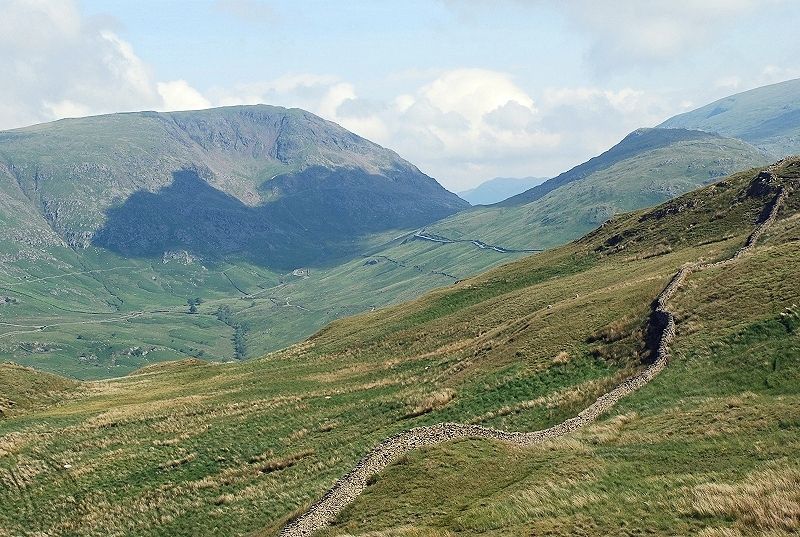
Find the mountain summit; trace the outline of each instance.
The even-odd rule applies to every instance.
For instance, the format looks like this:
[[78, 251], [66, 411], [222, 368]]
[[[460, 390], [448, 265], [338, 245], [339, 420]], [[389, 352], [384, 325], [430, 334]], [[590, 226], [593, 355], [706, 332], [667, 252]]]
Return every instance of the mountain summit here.
[[469, 206], [395, 153], [303, 110], [260, 105], [170, 113], [140, 112], [71, 119], [0, 133], [0, 210], [2, 222], [14, 230], [9, 235], [30, 235], [30, 227], [44, 242], [65, 244], [79, 250], [93, 244], [127, 256], [160, 257], [165, 251], [182, 250], [202, 257], [241, 256], [263, 265], [286, 267], [321, 261], [344, 252], [367, 233], [420, 226]]

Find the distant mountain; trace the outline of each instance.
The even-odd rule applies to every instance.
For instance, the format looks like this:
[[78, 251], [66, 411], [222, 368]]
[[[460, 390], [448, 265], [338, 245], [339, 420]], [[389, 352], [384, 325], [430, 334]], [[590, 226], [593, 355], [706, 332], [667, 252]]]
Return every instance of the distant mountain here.
[[596, 227], [615, 214], [657, 204], [735, 171], [766, 163], [768, 159], [756, 148], [742, 141], [705, 132], [680, 129], [639, 129], [625, 137], [621, 142], [602, 154], [529, 190], [492, 206], [475, 208], [452, 216], [428, 226], [427, 232], [453, 239], [476, 239], [508, 248], [549, 248], [571, 240]]
[[662, 128], [684, 128], [715, 132], [725, 136], [738, 138], [767, 151], [772, 155], [778, 157], [800, 153], [800, 78], [758, 88], [730, 96], [697, 109], [674, 117], [658, 126]]
[[306, 111], [259, 105], [173, 113], [142, 112], [72, 119], [0, 133], [0, 220], [6, 227], [4, 239], [19, 237], [21, 243], [67, 245], [78, 250], [94, 245], [128, 257], [160, 258], [168, 251], [183, 250], [203, 259], [242, 257], [260, 265], [285, 268], [324, 261], [351, 251], [362, 236], [380, 231], [421, 226], [467, 207], [466, 203], [394, 153]]
[[[713, 140], [707, 133], [682, 129], [663, 129], [659, 130], [643, 128], [632, 132], [620, 142], [603, 153], [539, 185], [502, 202], [502, 206], [517, 206], [531, 202], [543, 197], [548, 193], [567, 184], [584, 179], [592, 174], [602, 171], [626, 159], [638, 156], [646, 152], [663, 149], [678, 143], [688, 143]], [[718, 170], [715, 174], [720, 176], [726, 174]]]
[[487, 205], [496, 203], [527, 190], [547, 180], [547, 178], [540, 177], [507, 178], [499, 177], [484, 182], [474, 188], [456, 193], [463, 199], [469, 202], [473, 205]]

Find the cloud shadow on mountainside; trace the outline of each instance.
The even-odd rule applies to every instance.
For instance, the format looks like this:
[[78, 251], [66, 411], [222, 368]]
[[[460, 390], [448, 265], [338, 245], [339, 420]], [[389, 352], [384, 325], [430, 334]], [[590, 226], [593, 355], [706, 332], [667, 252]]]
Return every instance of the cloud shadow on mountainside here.
[[[418, 227], [455, 211], [416, 200], [413, 192], [403, 192], [394, 187], [398, 184], [385, 177], [372, 175], [359, 170], [312, 167], [301, 172], [280, 176], [266, 183], [265, 198], [272, 200], [258, 206], [248, 206], [236, 198], [213, 187], [193, 169], [174, 171], [172, 183], [156, 192], [138, 191], [127, 198], [124, 203], [107, 211], [105, 224], [95, 235], [93, 244], [127, 257], [160, 258], [165, 251], [185, 250], [209, 262], [230, 258], [245, 259], [255, 264], [275, 269], [289, 269], [307, 265], [322, 266], [357, 254], [360, 240], [366, 234], [394, 229]], [[388, 189], [378, 188], [382, 184], [391, 185]], [[407, 197], [398, 205], [398, 196]]]

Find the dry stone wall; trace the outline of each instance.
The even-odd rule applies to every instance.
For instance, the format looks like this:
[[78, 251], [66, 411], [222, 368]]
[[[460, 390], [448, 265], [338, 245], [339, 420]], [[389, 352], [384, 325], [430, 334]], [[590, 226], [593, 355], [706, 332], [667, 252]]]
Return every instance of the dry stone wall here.
[[655, 300], [651, 314], [651, 323], [656, 323], [661, 329], [654, 350], [654, 359], [651, 364], [639, 373], [628, 378], [615, 388], [601, 396], [593, 403], [577, 415], [547, 429], [531, 432], [510, 432], [474, 425], [447, 423], [415, 428], [394, 435], [384, 440], [358, 462], [350, 472], [338, 480], [332, 488], [303, 514], [286, 524], [280, 532], [280, 537], [305, 537], [330, 524], [341, 511], [366, 489], [368, 479], [411, 450], [450, 441], [471, 438], [491, 439], [523, 447], [528, 447], [572, 432], [592, 422], [616, 404], [620, 399], [644, 386], [665, 368], [669, 359], [669, 347], [675, 336], [675, 322], [673, 314], [667, 308], [668, 302], [692, 272], [726, 265], [736, 260], [753, 248], [760, 237], [776, 219], [779, 209], [787, 193], [781, 185], [768, 206], [768, 214], [750, 235], [744, 245], [731, 257], [723, 261], [703, 264], [691, 263], [681, 267]]

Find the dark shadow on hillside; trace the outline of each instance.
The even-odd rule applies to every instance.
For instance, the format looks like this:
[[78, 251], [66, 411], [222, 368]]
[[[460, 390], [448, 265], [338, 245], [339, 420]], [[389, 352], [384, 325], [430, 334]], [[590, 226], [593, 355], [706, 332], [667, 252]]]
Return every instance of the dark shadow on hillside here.
[[397, 181], [351, 169], [332, 170], [319, 167], [279, 177], [268, 182], [264, 191], [268, 203], [253, 208], [208, 184], [195, 170], [185, 169], [173, 173], [173, 182], [157, 192], [135, 192], [120, 206], [108, 210], [106, 225], [95, 234], [94, 244], [128, 257], [160, 258], [165, 251], [185, 250], [210, 262], [232, 257], [245, 259], [259, 265], [282, 270], [305, 265], [322, 265], [358, 254], [359, 239], [367, 234], [391, 229], [418, 227], [453, 213], [457, 209]]

